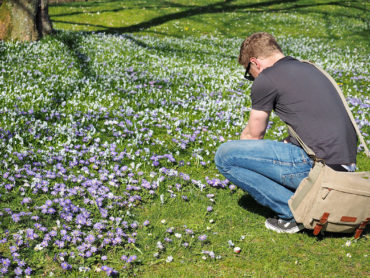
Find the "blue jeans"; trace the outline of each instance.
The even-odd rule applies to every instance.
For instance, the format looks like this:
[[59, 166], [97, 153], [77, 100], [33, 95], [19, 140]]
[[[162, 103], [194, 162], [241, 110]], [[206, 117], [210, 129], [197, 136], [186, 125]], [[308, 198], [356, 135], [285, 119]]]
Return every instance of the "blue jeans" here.
[[292, 144], [279, 142], [268, 140], [237, 140], [224, 143], [218, 148], [215, 157], [215, 163], [220, 172], [229, 180], [237, 186], [247, 192], [259, 203], [270, 208], [277, 213], [278, 217], [287, 220], [292, 220], [293, 216], [288, 205], [288, 201], [295, 191], [303, 178], [307, 176], [313, 165], [313, 161], [308, 156], [302, 148]]

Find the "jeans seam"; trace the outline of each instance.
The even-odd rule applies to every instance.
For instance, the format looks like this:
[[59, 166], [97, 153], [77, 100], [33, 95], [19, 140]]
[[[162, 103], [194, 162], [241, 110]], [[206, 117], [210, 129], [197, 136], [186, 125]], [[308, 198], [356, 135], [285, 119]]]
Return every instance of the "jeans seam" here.
[[[287, 162], [278, 160], [262, 158], [248, 157], [248, 160], [262, 162], [266, 162], [275, 164], [286, 165], [293, 165], [296, 163], [292, 162]], [[243, 159], [246, 157], [242, 156], [235, 156], [236, 159]]]

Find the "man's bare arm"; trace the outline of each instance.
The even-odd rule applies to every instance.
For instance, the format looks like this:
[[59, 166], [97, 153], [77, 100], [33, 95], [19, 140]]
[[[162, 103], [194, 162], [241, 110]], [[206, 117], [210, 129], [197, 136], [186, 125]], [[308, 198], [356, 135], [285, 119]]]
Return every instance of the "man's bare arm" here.
[[263, 139], [263, 138], [265, 134], [268, 123], [269, 116], [270, 112], [265, 111], [261, 111], [252, 109], [250, 112], [250, 116], [247, 125], [242, 132], [240, 138], [241, 140], [250, 139]]

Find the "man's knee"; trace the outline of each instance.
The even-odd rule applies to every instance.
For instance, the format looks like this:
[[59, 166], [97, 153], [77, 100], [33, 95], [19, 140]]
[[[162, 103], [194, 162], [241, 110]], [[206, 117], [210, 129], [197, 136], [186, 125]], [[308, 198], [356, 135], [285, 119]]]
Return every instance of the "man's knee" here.
[[258, 158], [268, 149], [270, 144], [269, 140], [237, 140], [235, 141], [229, 141], [224, 143], [220, 145], [216, 152], [215, 157], [215, 163], [218, 168], [222, 173], [221, 168], [225, 171], [231, 167], [235, 165], [236, 161], [240, 161], [241, 157], [243, 160], [243, 166], [247, 168], [247, 159], [254, 159]]
[[218, 169], [226, 167], [229, 163], [229, 160], [233, 157], [233, 153], [238, 149], [235, 141], [230, 141], [220, 145], [216, 152], [215, 157], [215, 163]]
[[214, 158], [216, 166], [219, 167], [222, 163], [222, 157], [223, 149], [222, 151], [223, 147], [222, 148], [223, 144], [221, 144], [218, 148], [217, 150]]

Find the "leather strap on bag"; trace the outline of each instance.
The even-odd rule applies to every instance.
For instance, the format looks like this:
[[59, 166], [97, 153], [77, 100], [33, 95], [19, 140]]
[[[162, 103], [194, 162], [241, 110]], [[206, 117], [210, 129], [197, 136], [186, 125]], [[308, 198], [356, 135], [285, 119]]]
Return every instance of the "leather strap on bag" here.
[[356, 231], [354, 238], [357, 239], [360, 237], [363, 231], [368, 223], [369, 221], [370, 223], [370, 218], [368, 218], [362, 222], [361, 223], [357, 230]]
[[327, 212], [325, 212], [321, 217], [319, 221], [315, 226], [313, 233], [315, 236], [319, 234], [323, 227], [328, 221], [328, 218], [330, 214]]
[[[340, 88], [333, 78], [324, 70], [312, 62], [305, 60], [300, 61], [306, 63], [313, 65], [314, 66], [327, 77], [329, 81], [330, 81], [337, 91], [342, 101], [344, 106], [356, 132], [359, 139], [361, 143], [364, 148], [364, 151], [368, 158], [369, 156], [370, 158], [370, 153], [368, 148], [357, 124], [356, 123], [352, 113]], [[298, 137], [297, 139], [293, 134], [295, 134], [298, 136], [295, 132], [290, 134], [298, 141], [307, 153], [307, 154], [311, 156], [310, 153], [306, 151], [307, 145], [305, 149], [303, 141]], [[290, 133], [293, 129], [292, 128], [288, 126]], [[302, 141], [303, 145], [301, 143]]]

